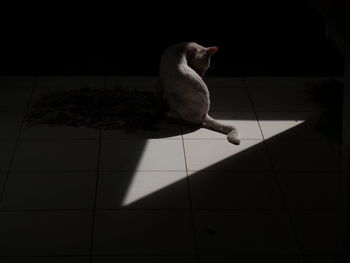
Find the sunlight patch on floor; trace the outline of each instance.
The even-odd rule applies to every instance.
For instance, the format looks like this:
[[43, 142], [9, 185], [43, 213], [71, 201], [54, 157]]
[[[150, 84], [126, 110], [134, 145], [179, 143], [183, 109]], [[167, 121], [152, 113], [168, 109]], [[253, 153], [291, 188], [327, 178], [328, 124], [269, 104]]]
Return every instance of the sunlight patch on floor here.
[[122, 206], [127, 206], [158, 191], [164, 188], [181, 180], [186, 179], [186, 171], [180, 172], [162, 172], [158, 171], [156, 172], [135, 172], [129, 188], [122, 202]]
[[[147, 154], [154, 155], [154, 149], [150, 145], [150, 141], [147, 141], [141, 157], [140, 158], [134, 174], [122, 202], [122, 206], [127, 206], [167, 187], [177, 182], [186, 178], [186, 171], [155, 171], [139, 172], [141, 167], [143, 167], [145, 162], [149, 162], [150, 160]], [[204, 170], [208, 167], [220, 162], [235, 155], [251, 148], [262, 142], [262, 140], [249, 140], [245, 141], [238, 147], [231, 144], [224, 139], [218, 141], [222, 142], [222, 151], [211, 156], [210, 159], [202, 160], [205, 164], [200, 170]], [[265, 127], [266, 131], [265, 139], [269, 139], [273, 137], [297, 126], [303, 123], [306, 120], [268, 120], [259, 122]], [[203, 129], [197, 135], [198, 140], [193, 138], [192, 140], [198, 141], [207, 136], [212, 131], [207, 131]], [[171, 154], [166, 152], [166, 149], [162, 149], [165, 154]], [[190, 175], [197, 173], [199, 169], [195, 172], [191, 172]]]

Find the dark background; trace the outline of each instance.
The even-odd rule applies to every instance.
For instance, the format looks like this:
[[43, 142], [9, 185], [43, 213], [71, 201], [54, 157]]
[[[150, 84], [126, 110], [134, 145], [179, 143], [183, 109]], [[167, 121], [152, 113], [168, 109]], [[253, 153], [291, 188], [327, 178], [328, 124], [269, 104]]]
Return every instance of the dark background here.
[[122, 6], [118, 2], [113, 6], [97, 7], [86, 3], [76, 6], [42, 6], [34, 12], [28, 12], [27, 7], [3, 9], [7, 17], [2, 17], [0, 75], [156, 75], [161, 52], [168, 46], [181, 41], [195, 41], [203, 45], [218, 45], [220, 50], [212, 61], [212, 67], [207, 75], [220, 76], [262, 76], [266, 75], [295, 76], [326, 76], [343, 74], [343, 60], [332, 41], [325, 37], [325, 21], [306, 0], [263, 1], [247, 0], [246, 1], [202, 2], [191, 4], [172, 1], [145, 3], [130, 2]]

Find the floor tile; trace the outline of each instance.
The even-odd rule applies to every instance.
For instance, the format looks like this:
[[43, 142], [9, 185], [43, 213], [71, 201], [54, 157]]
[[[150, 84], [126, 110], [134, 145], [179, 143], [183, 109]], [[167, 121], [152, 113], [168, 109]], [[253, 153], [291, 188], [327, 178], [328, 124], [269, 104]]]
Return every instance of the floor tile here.
[[18, 136], [22, 123], [23, 118], [23, 114], [18, 112], [1, 112], [0, 110], [0, 117], [1, 121], [0, 126], [0, 140], [7, 140], [9, 139], [16, 140]]
[[30, 127], [27, 125], [23, 127], [21, 135], [21, 139], [25, 140], [29, 140], [33, 139], [36, 140], [47, 139], [51, 140], [58, 139], [99, 139], [99, 129], [95, 129], [84, 127], [66, 127], [68, 126], [60, 127], [52, 127], [45, 124]]
[[275, 178], [273, 173], [265, 172], [246, 173], [242, 172], [215, 172], [199, 171], [189, 176], [192, 199], [193, 209], [248, 209], [252, 210], [269, 209], [278, 209], [283, 210], [283, 204], [280, 192]]
[[14, 171], [80, 171], [95, 170], [97, 169], [98, 149], [98, 141], [96, 140], [85, 141], [71, 140], [58, 140], [54, 141], [22, 141], [20, 142], [16, 152], [12, 169]]
[[244, 88], [246, 85], [245, 79], [242, 77], [237, 77], [233, 78], [229, 77], [204, 77], [204, 80], [209, 89], [222, 88]]
[[308, 89], [304, 88], [279, 88], [275, 87], [261, 88], [248, 87], [249, 92], [251, 95], [254, 107], [256, 111], [319, 111], [325, 109], [316, 102], [308, 92]]
[[2, 201], [0, 204], [0, 209], [8, 210], [25, 209], [92, 209], [94, 204], [96, 181], [96, 173], [89, 172], [85, 172], [44, 173], [33, 173], [10, 173]]
[[36, 88], [39, 89], [56, 90], [77, 89], [85, 87], [94, 88], [102, 88], [104, 85], [104, 77], [100, 76], [61, 76], [57, 77], [53, 76], [52, 77], [48, 76], [49, 77], [40, 77], [37, 79], [37, 83]]
[[162, 171], [158, 171], [156, 172], [100, 172], [99, 179], [97, 201], [97, 208], [100, 209], [181, 209], [181, 208], [185, 209], [189, 207], [188, 185], [186, 172]]
[[23, 113], [27, 108], [32, 90], [31, 88], [25, 87], [10, 87], [6, 88], [0, 88], [0, 111], [12, 111], [19, 112]]
[[270, 88], [272, 87], [281, 89], [286, 88], [304, 88], [308, 87], [314, 83], [314, 78], [310, 77], [248, 77], [247, 76], [246, 81], [248, 87], [259, 88], [265, 88], [269, 87]]
[[103, 133], [103, 139], [155, 139], [159, 138], [170, 139], [181, 139], [181, 134], [182, 134], [180, 125], [164, 122], [166, 121], [159, 121], [159, 123], [155, 125], [156, 129], [157, 130], [139, 130], [132, 132], [128, 132], [121, 130], [104, 130]]
[[162, 255], [164, 256], [158, 255], [160, 256], [94, 256], [92, 262], [93, 263], [116, 263], [114, 262], [123, 263], [140, 263], [138, 262], [147, 263], [177, 263], [181, 262], [186, 263], [195, 263], [197, 262], [195, 256], [172, 256]]
[[6, 172], [9, 168], [13, 152], [14, 152], [16, 144], [15, 141], [0, 141], [0, 172]]
[[5, 172], [0, 172], [0, 193], [5, 185], [6, 177], [7, 177], [7, 173]]
[[155, 77], [139, 77], [131, 76], [133, 77], [123, 76], [113, 76], [109, 77], [106, 77], [106, 88], [112, 89], [116, 87], [116, 86], [120, 86], [121, 88], [132, 89], [142, 90], [153, 91], [156, 84], [157, 78]]
[[324, 138], [327, 133], [324, 131], [336, 128], [332, 125], [325, 127], [323, 125], [329, 116], [327, 114], [319, 112], [258, 112], [259, 123], [263, 133], [265, 140], [278, 135], [280, 138], [287, 139], [297, 139], [320, 138]]
[[210, 97], [210, 112], [231, 112], [248, 111], [252, 111], [252, 109], [250, 101], [247, 90], [244, 88], [237, 88], [233, 89], [223, 88], [216, 88], [210, 89], [209, 87]]
[[350, 256], [343, 255], [335, 256], [337, 255], [330, 256], [332, 255], [316, 255], [312, 256], [304, 256], [303, 258], [303, 262], [306, 263], [345, 263], [349, 262], [350, 258]]
[[189, 254], [194, 253], [193, 243], [193, 234], [191, 225], [190, 214], [186, 212], [154, 211], [99, 211], [96, 213], [93, 252], [95, 254]]
[[5, 88], [32, 88], [35, 82], [35, 77], [16, 76], [16, 77], [7, 76], [4, 76], [0, 77], [0, 89]]
[[72, 257], [18, 257], [0, 258], [1, 262], [4, 263], [89, 263], [89, 257], [87, 256], [76, 256]]
[[200, 256], [199, 259], [199, 263], [225, 262], [246, 263], [266, 262], [273, 263], [300, 263], [300, 262], [297, 256], [287, 255], [261, 255], [257, 256], [247, 255], [216, 255], [214, 256], [210, 255], [206, 255], [204, 256]]
[[344, 78], [342, 77], [335, 76], [331, 77], [333, 76], [325, 77], [320, 77], [318, 76], [313, 78], [313, 82], [314, 84], [319, 86], [324, 83], [328, 82], [332, 80], [336, 80], [342, 83], [344, 83]]
[[345, 233], [343, 226], [344, 222], [339, 212], [331, 212], [313, 211], [311, 212], [307, 212], [293, 213], [292, 216], [300, 243], [301, 243], [302, 253], [306, 255], [309, 254], [331, 254], [344, 253], [343, 241]]
[[61, 212], [0, 212], [0, 231], [1, 235], [0, 244], [0, 254], [3, 256], [23, 256], [78, 255], [87, 255], [89, 252], [92, 217], [92, 213], [86, 212], [63, 211]]
[[128, 171], [141, 171], [170, 170], [185, 170], [185, 164], [183, 150], [182, 140], [173, 140], [159, 139], [161, 140], [153, 139], [149, 140], [104, 140], [103, 142], [101, 156], [101, 164], [100, 166], [101, 170]]
[[193, 171], [203, 170], [204, 169], [209, 171], [216, 170], [270, 170], [271, 167], [265, 147], [261, 140], [242, 140], [239, 146], [234, 145], [225, 140], [200, 140], [184, 139], [186, 158], [188, 170]]
[[341, 168], [341, 150], [339, 145], [328, 140], [292, 140], [292, 141], [276, 139], [277, 140], [272, 139], [267, 141], [267, 143], [273, 163], [277, 171], [339, 171]]
[[278, 175], [287, 204], [290, 209], [297, 210], [338, 210], [341, 206], [342, 198], [341, 173], [279, 173]]
[[256, 212], [220, 211], [194, 212], [197, 241], [197, 245], [199, 250], [199, 254], [210, 254], [214, 255], [221, 254], [232, 254], [236, 253], [251, 254], [263, 253], [276, 254], [292, 254], [296, 253], [296, 244], [286, 215], [280, 213], [262, 212]]
[[[237, 128], [239, 133], [239, 139], [262, 139], [262, 135], [257, 121], [254, 112], [211, 112], [210, 116], [226, 125], [231, 125]], [[226, 135], [203, 128], [197, 129], [191, 132], [191, 127], [183, 126], [185, 139], [191, 138], [189, 139], [226, 139]]]

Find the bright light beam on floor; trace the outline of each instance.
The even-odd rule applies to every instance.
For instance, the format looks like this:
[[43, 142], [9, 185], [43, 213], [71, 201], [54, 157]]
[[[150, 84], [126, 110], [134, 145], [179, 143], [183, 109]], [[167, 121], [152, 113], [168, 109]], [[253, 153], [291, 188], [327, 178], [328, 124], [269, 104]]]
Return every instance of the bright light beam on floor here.
[[[149, 151], [149, 142], [146, 142], [145, 148], [143, 152], [138, 165], [124, 197], [122, 202], [122, 206], [127, 206], [136, 202], [177, 182], [186, 178], [186, 172], [184, 171], [171, 172], [167, 171], [150, 171], [144, 172], [139, 170], [140, 164], [145, 161], [145, 155], [154, 153]], [[266, 130], [265, 140], [273, 137], [297, 126], [303, 123], [306, 120], [269, 120], [265, 121], [260, 121], [262, 128]], [[207, 163], [203, 169], [222, 161], [250, 148], [253, 147], [262, 142], [262, 140], [250, 140], [248, 145], [244, 146], [231, 146], [236, 148], [235, 154], [227, 155], [228, 154], [217, 155], [212, 159], [216, 160], [213, 164], [213, 160], [208, 160]], [[197, 172], [191, 172], [189, 175], [195, 174]], [[257, 122], [248, 120], [247, 122]], [[226, 143], [231, 147], [229, 142]], [[240, 149], [236, 147], [243, 147]]]

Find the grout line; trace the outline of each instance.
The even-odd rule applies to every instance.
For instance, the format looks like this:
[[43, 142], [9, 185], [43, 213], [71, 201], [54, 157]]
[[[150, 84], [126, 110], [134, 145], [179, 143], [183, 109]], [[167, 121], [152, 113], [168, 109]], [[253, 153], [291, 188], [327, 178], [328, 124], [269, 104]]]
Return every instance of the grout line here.
[[[168, 141], [179, 141], [183, 139], [181, 138], [163, 138], [159, 139], [155, 138], [156, 139], [139, 138], [131, 139], [133, 138], [128, 139], [124, 138], [120, 139], [114, 138], [105, 138], [104, 141], [142, 141], [149, 140]], [[193, 138], [183, 137], [184, 140], [220, 140], [227, 141], [227, 139], [225, 138]], [[258, 140], [261, 141], [264, 139], [260, 138], [244, 138], [240, 140], [250, 141], [254, 141]], [[224, 137], [224, 134], [223, 135]]]
[[[174, 254], [176, 253], [155, 254], [144, 254], [126, 253], [114, 254], [110, 253], [112, 254], [95, 254], [94, 257], [104, 257], [104, 256], [108, 257], [112, 256], [117, 257], [136, 257], [134, 258], [141, 257], [171, 257], [169, 256], [176, 257], [182, 257], [187, 256], [191, 257], [195, 256], [194, 254], [190, 253]], [[37, 255], [13, 255], [15, 256], [9, 255], [2, 255], [1, 254], [0, 259], [23, 259], [32, 258], [30, 259], [39, 258], [59, 258], [72, 257], [76, 258], [83, 257], [89, 257], [89, 255], [87, 254], [60, 254], [62, 255], [57, 254], [45, 255], [39, 254]]]
[[196, 260], [197, 263], [200, 261], [199, 258], [199, 254], [197, 241], [196, 234], [196, 228], [194, 218], [193, 202], [192, 199], [190, 183], [188, 171], [187, 160], [186, 156], [184, 139], [183, 132], [183, 127], [181, 124], [181, 133], [183, 153], [186, 171], [186, 175], [188, 190], [189, 205], [190, 211], [193, 235], [193, 239], [195, 252]]
[[[0, 209], [0, 213], [38, 213], [43, 212], [47, 213], [52, 212], [50, 213], [61, 212], [92, 212], [96, 211], [103, 212], [187, 212], [189, 208], [148, 208], [144, 209], [140, 208], [125, 208], [105, 209], [101, 208], [91, 209], [71, 209], [67, 208], [57, 209], [51, 209]], [[228, 209], [223, 208], [217, 209], [212, 209], [209, 208], [205, 209], [192, 209], [192, 211], [201, 212], [221, 212], [225, 213], [229, 212], [236, 213], [234, 212], [251, 213], [279, 213], [284, 212], [284, 208], [283, 210], [277, 208], [265, 209], [232, 209], [228, 208]], [[299, 209], [301, 210], [294, 209], [294, 211], [298, 213], [300, 212], [308, 214], [313, 213], [339, 213], [339, 208], [334, 209]]]
[[147, 137], [141, 138], [143, 137], [137, 138], [109, 138], [104, 136], [103, 140], [106, 141], [146, 141], [150, 140], [167, 141], [180, 141], [181, 139], [178, 134], [177, 137], [179, 138], [174, 137], [166, 138], [145, 138]]
[[27, 100], [27, 104], [23, 112], [22, 113], [22, 122], [17, 135], [16, 140], [13, 151], [11, 155], [10, 161], [4, 180], [2, 187], [0, 190], [0, 202], [1, 204], [5, 191], [6, 187], [9, 177], [10, 173], [14, 160], [15, 156], [20, 140], [22, 131], [24, 127], [25, 120], [25, 116], [28, 112], [30, 108], [31, 102], [34, 92], [35, 88], [37, 84], [37, 77], [35, 77], [29, 96]]
[[296, 227], [293, 222], [290, 209], [289, 209], [286, 198], [283, 192], [281, 183], [275, 167], [266, 141], [260, 124], [256, 109], [255, 108], [253, 100], [250, 92], [248, 87], [248, 83], [246, 83], [247, 92], [255, 115], [258, 122], [259, 128], [263, 139], [263, 143], [268, 156], [268, 158], [272, 167], [272, 170], [279, 189], [284, 206], [289, 222], [296, 244], [298, 255], [302, 255], [302, 249], [301, 242], [299, 239], [296, 229]]
[[[190, 253], [186, 253], [176, 254], [172, 253], [158, 254], [152, 254], [126, 253], [115, 254], [109, 253], [111, 254], [95, 254], [94, 257], [130, 257], [134, 258], [143, 257], [165, 257], [163, 258], [170, 257], [194, 257], [195, 255]], [[76, 257], [74, 258], [83, 257], [88, 257], [88, 254], [67, 254], [57, 255], [53, 254], [51, 255], [29, 255], [17, 256], [19, 255], [11, 256], [12, 255], [6, 256], [0, 256], [0, 259], [17, 259], [38, 258], [55, 258]], [[255, 253], [254, 251], [254, 256], [277, 256], [275, 255], [282, 256], [298, 256], [294, 253], [284, 253], [278, 254], [270, 252], [271, 253]], [[223, 254], [226, 256], [252, 256], [252, 254], [248, 252], [240, 252], [242, 253], [237, 253]], [[342, 254], [308, 254], [304, 256], [342, 256]]]
[[[94, 169], [91, 169], [93, 170], [12, 170], [11, 173], [86, 173], [84, 172], [89, 173], [95, 172], [98, 170]], [[119, 173], [128, 172], [174, 172], [185, 172], [186, 170], [140, 170], [131, 170], [133, 169], [127, 170], [101, 170], [100, 168], [99, 172], [102, 173], [106, 173], [121, 172]]]
[[96, 138], [46, 138], [42, 139], [31, 138], [25, 138], [21, 139], [21, 141], [28, 142], [54, 142], [67, 141], [71, 142], [72, 141], [98, 141], [99, 139], [99, 137], [94, 137]]
[[133, 258], [142, 257], [164, 257], [164, 258], [172, 256], [173, 257], [183, 257], [185, 256], [192, 257], [196, 256], [192, 253], [187, 253], [177, 254], [171, 253], [159, 254], [155, 254], [149, 253], [151, 254], [135, 253], [123, 253], [119, 254], [95, 254], [94, 257], [101, 257], [108, 256], [119, 257], [117, 256], [124, 257], [135, 257]]
[[[168, 256], [181, 257], [187, 256], [192, 257], [196, 255], [189, 253], [176, 254], [172, 253], [158, 254], [143, 254], [125, 253], [115, 254], [109, 253], [111, 254], [95, 254], [94, 257], [111, 257], [109, 256], [118, 257], [135, 257], [133, 258], [141, 257], [170, 257]], [[43, 255], [25, 255], [21, 256], [17, 255], [13, 256], [9, 255], [7, 256], [1, 254], [0, 259], [17, 259], [38, 258], [59, 258], [72, 257], [76, 258], [83, 257], [88, 257], [88, 254], [63, 254], [59, 255], [57, 254], [47, 255]], [[299, 258], [301, 256], [294, 253], [283, 253], [277, 254], [272, 252], [262, 253], [258, 253], [254, 252], [253, 256], [269, 257], [270, 256], [294, 256]], [[303, 257], [312, 256], [321, 256], [344, 257], [344, 254], [334, 253], [310, 253], [306, 254], [303, 254]], [[243, 252], [223, 254], [226, 256], [245, 256], [249, 257], [253, 255], [249, 252]]]
[[[101, 159], [102, 141], [102, 129], [100, 129], [99, 138], [99, 144], [97, 162], [96, 180], [95, 185], [95, 193], [93, 206], [93, 210], [91, 228], [90, 241], [89, 258], [89, 262], [91, 263], [92, 261], [93, 248], [94, 236], [95, 225], [96, 217], [96, 212], [98, 189], [99, 180], [100, 170]], [[106, 81], [104, 77], [104, 86], [106, 83]]]
[[[18, 174], [22, 174], [26, 173], [31, 174], [56, 173], [72, 173], [70, 174], [79, 173], [93, 173], [97, 171], [96, 168], [92, 170], [12, 170], [11, 173]], [[287, 174], [291, 173], [296, 174], [320, 174], [320, 173], [325, 175], [330, 174], [339, 174], [342, 172], [339, 170], [309, 170], [311, 171], [305, 170], [276, 170], [276, 172], [283, 174]], [[137, 173], [139, 172], [146, 173], [176, 172], [186, 172], [186, 170], [128, 170], [101, 170], [100, 168], [99, 172], [107, 174], [116, 173], [128, 173], [132, 172]], [[218, 169], [216, 170], [208, 170], [207, 173], [214, 172], [233, 172], [252, 173], [252, 174], [261, 172], [270, 173], [275, 171], [271, 169], [228, 169], [226, 170]], [[197, 172], [202, 170], [187, 170], [187, 172]], [[0, 171], [0, 173], [5, 173], [8, 171]]]
[[[86, 254], [65, 254], [61, 255], [57, 254], [47, 255], [37, 254], [39, 255], [14, 255], [16, 256], [8, 255], [2, 255], [1, 254], [0, 259], [21, 259], [25, 260], [30, 258], [31, 259], [39, 258], [43, 259], [50, 258], [61, 258], [72, 257], [76, 258], [83, 257], [88, 257], [88, 255]], [[25, 261], [21, 261], [19, 262], [23, 262]], [[13, 261], [16, 262], [18, 261]], [[46, 260], [45, 262], [47, 262]]]
[[[214, 113], [212, 114], [219, 113], [225, 113], [229, 114], [229, 113], [233, 114], [231, 113], [238, 113], [253, 114], [253, 110], [242, 110], [236, 109], [238, 110], [219, 110], [221, 111], [214, 110], [210, 110], [209, 114], [210, 113]], [[244, 119], [246, 118], [242, 119], [242, 120], [246, 120]]]
[[[103, 138], [104, 141], [140, 141], [151, 140], [168, 141], [172, 141], [176, 140], [180, 141], [182, 139], [180, 138], [150, 138], [152, 139], [146, 138]], [[32, 138], [34, 139], [20, 139], [23, 141], [35, 141], [39, 142], [44, 141], [44, 142], [49, 141], [95, 141], [100, 139], [98, 138], [57, 138], [49, 139], [51, 138], [45, 139], [38, 139]], [[2, 141], [1, 138], [0, 141]]]
[[[321, 113], [325, 112], [325, 109], [305, 109], [299, 110], [301, 109], [296, 110], [286, 109], [271, 109], [261, 108], [263, 109], [258, 109], [255, 111], [260, 112], [268, 112], [277, 113], [281, 112], [286, 113], [296, 113], [300, 112], [311, 113]], [[254, 111], [251, 111], [251, 113], [254, 113]]]
[[[209, 137], [203, 138], [205, 137], [201, 138], [192, 138], [184, 137], [184, 140], [188, 141], [191, 140], [206, 140], [223, 141], [227, 141], [227, 138], [207, 138]], [[252, 138], [238, 138], [242, 141], [263, 141], [263, 139], [261, 138], [254, 139]], [[225, 136], [225, 134], [221, 134], [224, 136]]]
[[53, 213], [56, 212], [91, 212], [94, 210], [92, 209], [66, 209], [68, 208], [60, 209], [51, 209], [47, 208], [49, 209], [0, 209], [0, 214], [3, 213], [38, 213], [43, 212], [47, 213], [49, 212]]

